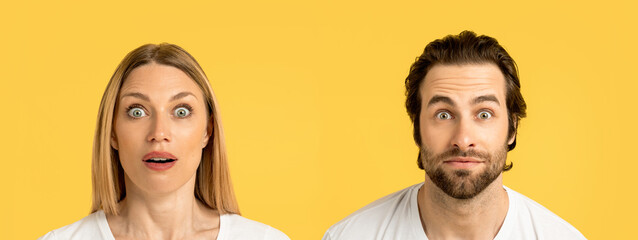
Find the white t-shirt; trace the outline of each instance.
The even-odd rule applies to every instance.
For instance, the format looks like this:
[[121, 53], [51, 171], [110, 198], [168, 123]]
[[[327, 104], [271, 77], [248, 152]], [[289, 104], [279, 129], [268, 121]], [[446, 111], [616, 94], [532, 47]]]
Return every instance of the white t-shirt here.
[[[217, 240], [232, 240], [236, 239], [257, 240], [290, 240], [285, 234], [278, 230], [269, 226], [243, 217], [235, 214], [225, 214], [220, 216], [220, 227]], [[84, 240], [88, 239], [95, 240], [113, 240], [115, 239], [110, 230], [104, 211], [100, 210], [74, 223], [52, 231], [38, 239], [41, 240]]]
[[[428, 239], [423, 229], [418, 209], [417, 192], [424, 183], [420, 183], [386, 196], [360, 209], [334, 225], [325, 233], [323, 240], [378, 239], [424, 240]], [[494, 240], [529, 239], [558, 239], [562, 240], [579, 239], [586, 239], [578, 230], [562, 219], [534, 201], [504, 186], [509, 198], [509, 208], [503, 224]]]

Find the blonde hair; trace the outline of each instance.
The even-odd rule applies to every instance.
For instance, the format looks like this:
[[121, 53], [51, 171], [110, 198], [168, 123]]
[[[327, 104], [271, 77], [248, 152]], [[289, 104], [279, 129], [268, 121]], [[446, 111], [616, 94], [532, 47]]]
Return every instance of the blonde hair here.
[[154, 63], [176, 67], [188, 75], [201, 89], [205, 98], [210, 116], [209, 124], [213, 125], [212, 138], [204, 148], [201, 161], [197, 170], [194, 194], [199, 201], [222, 214], [229, 213], [239, 214], [238, 206], [233, 189], [229, 172], [223, 131], [216, 98], [204, 72], [195, 59], [188, 52], [176, 45], [164, 43], [158, 45], [154, 44], [146, 44], [130, 52], [117, 67], [106, 88], [100, 105], [94, 141], [92, 161], [92, 204], [91, 213], [101, 209], [108, 214], [116, 215], [120, 212], [116, 204], [126, 196], [123, 168], [120, 163], [118, 153], [110, 144], [110, 140], [113, 133], [113, 123], [114, 111], [121, 86], [123, 82], [131, 71], [137, 67], [150, 63]]

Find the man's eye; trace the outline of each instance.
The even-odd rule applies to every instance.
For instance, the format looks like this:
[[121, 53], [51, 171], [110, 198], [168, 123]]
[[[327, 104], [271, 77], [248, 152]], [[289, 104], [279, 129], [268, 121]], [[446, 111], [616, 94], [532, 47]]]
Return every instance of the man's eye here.
[[146, 115], [145, 111], [141, 108], [137, 107], [133, 107], [128, 110], [128, 115], [135, 118], [140, 118], [146, 116]]
[[483, 119], [484, 120], [488, 119], [492, 117], [492, 114], [491, 113], [486, 111], [481, 111], [483, 112], [479, 112], [477, 116], [479, 119]]
[[186, 117], [190, 115], [190, 110], [188, 108], [184, 107], [180, 107], [176, 109], [174, 113], [175, 115], [176, 116], [182, 118]]
[[441, 112], [436, 114], [436, 118], [444, 120], [451, 119], [451, 115], [447, 112]]

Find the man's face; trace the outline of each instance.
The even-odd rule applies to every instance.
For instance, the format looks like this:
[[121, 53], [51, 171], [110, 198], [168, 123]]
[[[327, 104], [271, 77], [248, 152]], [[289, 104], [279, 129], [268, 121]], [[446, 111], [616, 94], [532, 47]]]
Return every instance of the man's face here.
[[426, 75], [420, 90], [422, 98], [422, 107], [420, 115], [420, 132], [422, 141], [421, 152], [425, 171], [434, 184], [450, 196], [459, 199], [466, 199], [473, 198], [499, 177], [505, 164], [507, 145], [513, 143], [514, 137], [507, 139], [508, 127], [508, 114], [506, 106], [505, 89], [505, 79], [499, 68], [493, 64], [484, 64], [450, 65], [434, 65]]

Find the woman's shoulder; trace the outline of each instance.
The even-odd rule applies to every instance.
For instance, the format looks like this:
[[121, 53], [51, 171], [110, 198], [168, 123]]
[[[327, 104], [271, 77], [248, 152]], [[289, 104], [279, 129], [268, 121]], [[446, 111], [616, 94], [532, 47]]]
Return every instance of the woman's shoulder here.
[[54, 230], [39, 238], [39, 240], [75, 239], [86, 239], [109, 240], [113, 240], [113, 237], [109, 229], [104, 212], [100, 210], [85, 217], [78, 221], [55, 230]]
[[289, 240], [290, 238], [282, 232], [272, 227], [262, 223], [252, 220], [246, 218], [236, 214], [225, 214], [220, 216], [220, 232], [218, 240], [233, 239], [278, 240]]

